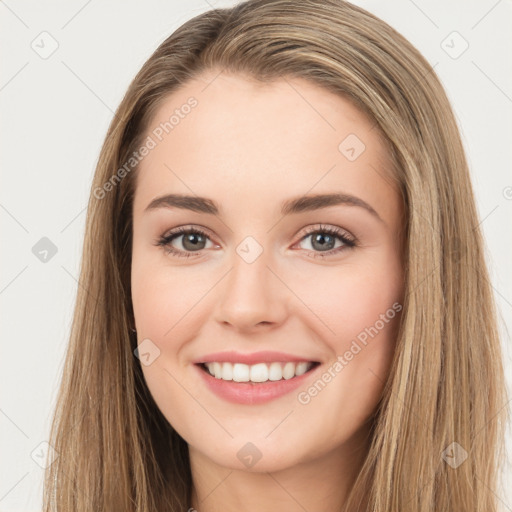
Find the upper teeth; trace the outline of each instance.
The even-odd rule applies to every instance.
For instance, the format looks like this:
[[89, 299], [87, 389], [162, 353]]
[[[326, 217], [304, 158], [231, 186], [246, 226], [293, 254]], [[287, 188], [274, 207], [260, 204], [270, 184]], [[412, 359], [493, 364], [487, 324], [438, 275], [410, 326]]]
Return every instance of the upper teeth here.
[[278, 362], [266, 363], [261, 363], [250, 365], [240, 363], [220, 362], [210, 362], [205, 364], [211, 375], [223, 380], [241, 382], [264, 382], [268, 380], [277, 381], [283, 378], [287, 380], [295, 376], [302, 375], [310, 369], [313, 364], [312, 362], [302, 362], [296, 363], [292, 362], [282, 363]]

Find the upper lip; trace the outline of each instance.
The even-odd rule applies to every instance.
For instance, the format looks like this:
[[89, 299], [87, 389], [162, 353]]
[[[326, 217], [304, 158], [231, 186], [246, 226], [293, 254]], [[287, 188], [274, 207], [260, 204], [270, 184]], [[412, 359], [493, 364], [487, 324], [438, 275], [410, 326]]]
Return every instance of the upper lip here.
[[222, 352], [213, 353], [200, 357], [193, 362], [196, 364], [212, 362], [222, 362], [241, 363], [249, 365], [266, 362], [319, 362], [311, 358], [298, 356], [282, 352], [272, 351], [262, 351], [244, 354], [234, 351], [226, 351]]

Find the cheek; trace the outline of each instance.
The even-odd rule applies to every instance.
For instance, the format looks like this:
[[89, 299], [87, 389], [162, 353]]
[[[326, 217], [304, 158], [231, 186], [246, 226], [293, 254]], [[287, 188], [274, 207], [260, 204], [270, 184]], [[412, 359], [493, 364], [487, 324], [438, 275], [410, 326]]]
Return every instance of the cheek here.
[[165, 264], [165, 255], [138, 256], [134, 251], [134, 257], [132, 263], [132, 300], [138, 333], [145, 337], [154, 338], [161, 343], [165, 340], [182, 338], [183, 331], [178, 338], [177, 333], [184, 330], [185, 324], [190, 337], [190, 317], [199, 310], [195, 306], [208, 292], [212, 285], [208, 280], [200, 278], [194, 266], [184, 267], [173, 267]]
[[[314, 272], [309, 269], [298, 267], [295, 273], [287, 278], [294, 283], [294, 292], [301, 297], [309, 310], [315, 314], [311, 316], [311, 326], [315, 326], [315, 331], [322, 333], [322, 338], [329, 341], [328, 345], [339, 353], [347, 349], [351, 339], [359, 336], [364, 339], [364, 333], [370, 329], [375, 336], [372, 326], [376, 326], [378, 331], [389, 331], [388, 326], [395, 323], [396, 310], [401, 308], [403, 290], [401, 269], [399, 261], [393, 253], [388, 256], [384, 252], [381, 254], [369, 254], [363, 258], [344, 261], [338, 266], [318, 266]], [[393, 308], [394, 303], [400, 304]]]
[[330, 355], [330, 362], [326, 364], [326, 371], [304, 387], [299, 402], [305, 405], [305, 410], [326, 410], [324, 420], [334, 424], [342, 419], [348, 431], [354, 431], [372, 414], [380, 398], [390, 367], [395, 349], [397, 332], [402, 310], [402, 291], [401, 270], [398, 260], [391, 258], [373, 258], [372, 263], [365, 262], [344, 265], [335, 270], [331, 267], [328, 272], [323, 269], [307, 279], [297, 280], [300, 285], [298, 293], [307, 298], [307, 307], [315, 313], [308, 325], [319, 335], [327, 347]]
[[[200, 326], [204, 319], [198, 318], [198, 303], [208, 292], [207, 283], [199, 279], [194, 279], [184, 268], [176, 269], [166, 265], [164, 260], [147, 253], [139, 255], [134, 251], [132, 262], [132, 297], [139, 347], [146, 343], [152, 358], [149, 364], [142, 364], [142, 370], [148, 389], [161, 412], [187, 442], [193, 429], [189, 423], [201, 425], [201, 411], [195, 406], [196, 402], [192, 400], [186, 390], [191, 387], [181, 385], [183, 366], [186, 362], [182, 357], [182, 347], [198, 336], [194, 328]], [[151, 340], [151, 344], [147, 345], [147, 340]]]

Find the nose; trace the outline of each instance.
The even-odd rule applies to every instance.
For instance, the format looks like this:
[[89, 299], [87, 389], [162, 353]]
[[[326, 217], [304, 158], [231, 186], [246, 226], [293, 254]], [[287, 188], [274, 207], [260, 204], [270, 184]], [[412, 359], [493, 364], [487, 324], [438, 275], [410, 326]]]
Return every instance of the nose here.
[[237, 331], [246, 331], [258, 330], [263, 327], [272, 328], [283, 323], [287, 315], [292, 293], [270, 265], [265, 250], [256, 260], [249, 263], [237, 254], [233, 260], [233, 265], [218, 288], [218, 301], [216, 309], [216, 320], [220, 323], [229, 325]]

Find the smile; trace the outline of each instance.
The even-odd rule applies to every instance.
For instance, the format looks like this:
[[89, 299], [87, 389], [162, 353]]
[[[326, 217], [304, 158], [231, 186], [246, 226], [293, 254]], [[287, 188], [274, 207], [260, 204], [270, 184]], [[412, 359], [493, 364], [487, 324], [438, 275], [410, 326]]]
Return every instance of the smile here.
[[299, 362], [290, 362], [281, 362], [259, 363], [251, 365], [242, 363], [220, 362], [215, 362], [201, 363], [203, 369], [216, 378], [226, 381], [260, 383], [272, 381], [288, 380], [306, 373], [320, 363], [303, 361]]
[[222, 361], [209, 361], [207, 362], [197, 362], [193, 365], [208, 390], [221, 400], [237, 404], [253, 405], [262, 404], [291, 394], [313, 376], [317, 369], [321, 367], [321, 363], [309, 361], [261, 362], [250, 364]]

